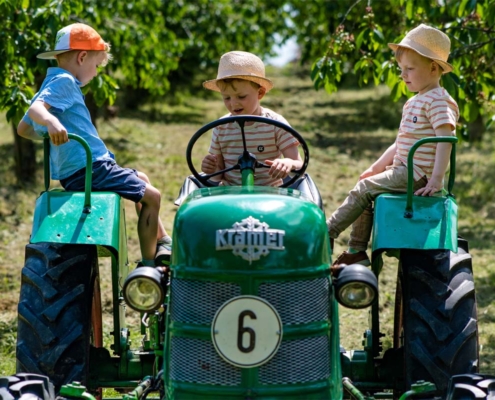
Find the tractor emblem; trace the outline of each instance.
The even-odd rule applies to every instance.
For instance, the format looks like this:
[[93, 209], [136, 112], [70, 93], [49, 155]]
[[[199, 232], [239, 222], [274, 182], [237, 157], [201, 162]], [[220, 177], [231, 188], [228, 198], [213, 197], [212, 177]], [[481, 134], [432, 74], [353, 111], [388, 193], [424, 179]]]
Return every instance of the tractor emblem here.
[[233, 250], [233, 255], [240, 256], [251, 264], [254, 261], [259, 260], [261, 256], [265, 256], [269, 254], [269, 250], [284, 250], [284, 246], [283, 242], [285, 231], [274, 229], [270, 229], [267, 223], [257, 220], [251, 216], [233, 224], [232, 228], [226, 229], [220, 229], [216, 231], [216, 250]]

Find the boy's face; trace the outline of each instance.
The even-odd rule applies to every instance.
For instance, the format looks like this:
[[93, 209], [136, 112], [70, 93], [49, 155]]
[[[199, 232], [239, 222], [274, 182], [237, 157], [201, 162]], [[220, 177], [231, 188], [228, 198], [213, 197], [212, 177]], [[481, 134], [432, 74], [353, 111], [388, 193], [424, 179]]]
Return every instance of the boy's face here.
[[231, 84], [227, 84], [224, 88], [220, 90], [226, 107], [233, 116], [238, 115], [261, 115], [260, 102], [266, 91], [261, 87], [257, 89], [248, 81], [244, 80], [237, 80]]
[[78, 61], [78, 70], [76, 74], [76, 78], [81, 82], [81, 87], [87, 85], [93, 78], [97, 76], [98, 72], [97, 68], [105, 61], [106, 57], [106, 53], [103, 51], [96, 51], [88, 52], [82, 51], [77, 55]]
[[420, 55], [414, 51], [405, 51], [398, 60], [398, 64], [401, 70], [401, 77], [404, 81], [411, 92], [417, 92], [420, 94], [426, 93], [428, 91], [439, 87], [439, 82], [441, 74], [441, 70], [438, 64]]

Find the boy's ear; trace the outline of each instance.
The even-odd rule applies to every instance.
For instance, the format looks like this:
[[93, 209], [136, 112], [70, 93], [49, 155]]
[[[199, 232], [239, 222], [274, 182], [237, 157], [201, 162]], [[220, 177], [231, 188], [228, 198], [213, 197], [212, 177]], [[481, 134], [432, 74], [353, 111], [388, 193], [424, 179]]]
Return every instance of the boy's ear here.
[[436, 73], [437, 73], [440, 71], [440, 67], [439, 64], [433, 61], [431, 64], [431, 72]]
[[88, 51], [80, 51], [77, 55], [77, 60], [78, 64], [82, 64], [84, 61], [89, 55]]
[[260, 86], [258, 90], [258, 100], [261, 100], [264, 96], [266, 93], [266, 88], [265, 88], [261, 86]]

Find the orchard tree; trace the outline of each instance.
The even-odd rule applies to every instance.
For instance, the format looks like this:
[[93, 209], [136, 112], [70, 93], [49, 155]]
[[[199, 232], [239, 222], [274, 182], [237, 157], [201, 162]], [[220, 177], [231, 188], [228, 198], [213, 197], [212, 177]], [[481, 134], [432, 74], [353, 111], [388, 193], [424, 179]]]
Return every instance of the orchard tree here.
[[170, 91], [171, 86], [190, 85], [209, 69], [216, 65], [221, 54], [236, 49], [253, 51], [262, 56], [270, 53], [276, 41], [276, 32], [287, 38], [289, 30], [285, 25], [286, 12], [283, 0], [193, 0], [135, 0], [127, 2], [119, 0], [0, 0], [0, 13], [3, 17], [3, 25], [0, 34], [0, 111], [5, 110], [8, 121], [12, 122], [15, 144], [15, 160], [17, 177], [20, 182], [28, 182], [34, 180], [35, 160], [34, 144], [16, 135], [15, 127], [27, 108], [30, 100], [40, 86], [50, 62], [36, 59], [36, 54], [52, 48], [58, 30], [71, 23], [82, 22], [93, 26], [112, 47], [113, 61], [84, 89], [88, 106], [92, 110], [106, 102], [111, 104], [115, 99], [118, 86], [130, 87], [155, 96], [161, 96]]
[[299, 44], [302, 48], [302, 62], [313, 61], [311, 76], [316, 89], [324, 88], [329, 93], [335, 92], [345, 74], [355, 73], [360, 85], [386, 83], [391, 89], [391, 95], [395, 101], [404, 96], [411, 96], [399, 75], [397, 65], [386, 43], [398, 43], [409, 30], [422, 23], [436, 27], [446, 33], [451, 39], [451, 52], [449, 60], [455, 69], [442, 77], [442, 84], [459, 104], [462, 126], [460, 130], [461, 136], [474, 141], [481, 140], [484, 129], [495, 121], [495, 0], [359, 0], [352, 2], [317, 0], [310, 2], [294, 0], [290, 3], [291, 17], [296, 27]]

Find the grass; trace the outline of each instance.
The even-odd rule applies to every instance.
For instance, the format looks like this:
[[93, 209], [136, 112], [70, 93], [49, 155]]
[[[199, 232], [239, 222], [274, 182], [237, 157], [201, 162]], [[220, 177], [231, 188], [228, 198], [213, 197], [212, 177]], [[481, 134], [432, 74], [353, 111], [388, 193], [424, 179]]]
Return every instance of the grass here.
[[[338, 207], [359, 176], [394, 140], [401, 115], [401, 104], [390, 102], [387, 88], [383, 87], [341, 91], [332, 95], [314, 91], [309, 78], [301, 78], [287, 70], [272, 69], [267, 72], [274, 78], [275, 87], [262, 102], [264, 106], [281, 113], [308, 141], [311, 157], [308, 171], [316, 182], [323, 198], [327, 216]], [[225, 114], [223, 104], [216, 95], [208, 99], [189, 99], [178, 105], [160, 104], [144, 105], [137, 111], [121, 113], [114, 119], [97, 121], [100, 135], [117, 157], [120, 164], [144, 171], [162, 194], [161, 216], [168, 231], [172, 231], [173, 221], [177, 208], [173, 204], [184, 179], [189, 173], [185, 160], [185, 151], [189, 138], [203, 125]], [[495, 228], [495, 212], [493, 176], [495, 165], [495, 146], [489, 132], [485, 134], [486, 142], [476, 146], [465, 143], [458, 145], [456, 195], [460, 207], [459, 233], [469, 240], [473, 257], [479, 314], [480, 360], [480, 372], [495, 374], [495, 310], [492, 304], [495, 299], [495, 244], [493, 240]], [[18, 185], [13, 174], [13, 141], [10, 127], [4, 120], [0, 120], [0, 156], [4, 160], [0, 165], [0, 309], [0, 375], [13, 373], [15, 368], [16, 309], [25, 247], [29, 240], [34, 202], [42, 187], [41, 151], [36, 155], [39, 166], [37, 185], [30, 187]], [[396, 266], [396, 259], [384, 258], [385, 266], [380, 278], [382, 332], [390, 336], [392, 327]], [[353, 311], [341, 308], [341, 334], [345, 348], [361, 348], [362, 334], [368, 323], [368, 311]], [[127, 230], [130, 262], [140, 258], [136, 229], [136, 218], [132, 203], [126, 202]], [[197, 151], [193, 154], [197, 167], [209, 144], [206, 136], [197, 146]], [[336, 241], [336, 253], [344, 249], [348, 238], [348, 230]], [[103, 285], [109, 286], [108, 267], [102, 259]], [[110, 299], [103, 300], [105, 314], [110, 315], [112, 305]], [[390, 339], [384, 338], [385, 347], [390, 346]]]

